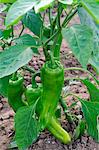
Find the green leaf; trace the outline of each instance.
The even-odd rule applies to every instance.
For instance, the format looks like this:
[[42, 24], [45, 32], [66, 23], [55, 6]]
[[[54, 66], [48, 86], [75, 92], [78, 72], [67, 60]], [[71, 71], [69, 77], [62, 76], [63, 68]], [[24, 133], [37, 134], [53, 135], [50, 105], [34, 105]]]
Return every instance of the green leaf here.
[[95, 55], [93, 54], [89, 60], [89, 62], [93, 67], [99, 76], [99, 53], [98, 51], [97, 55]]
[[[42, 42], [44, 43], [50, 38], [51, 28], [50, 27], [46, 27], [46, 25], [43, 29], [43, 33], [41, 37], [41, 41], [40, 42], [44, 41]], [[49, 42], [48, 46], [51, 45], [52, 45], [53, 42], [51, 42], [53, 41]], [[42, 44], [42, 43], [41, 42], [41, 44]], [[52, 44], [50, 44], [50, 43], [51, 43]]]
[[4, 45], [1, 41], [0, 44], [1, 47]]
[[45, 36], [46, 40], [51, 37], [50, 36], [51, 28], [50, 27], [46, 27], [46, 25], [43, 29], [43, 37], [41, 38], [44, 38]]
[[17, 143], [16, 145], [16, 141], [13, 141], [9, 144], [8, 149], [11, 149], [18, 148]]
[[21, 45], [26, 45], [30, 47], [32, 48], [30, 49], [32, 49], [34, 53], [38, 54], [38, 51], [36, 42], [37, 38], [33, 37], [32, 36], [28, 34], [25, 34], [15, 40], [16, 44]]
[[37, 4], [34, 6], [36, 14], [37, 13], [45, 10], [49, 7], [50, 7], [55, 0], [38, 0]]
[[98, 143], [99, 141], [99, 133], [97, 127], [98, 126], [97, 123], [97, 117], [99, 114], [99, 102], [93, 102], [85, 101], [80, 99], [81, 105], [82, 103], [82, 108], [84, 115], [88, 128], [87, 130], [90, 136], [92, 136]]
[[18, 69], [28, 63], [32, 58], [33, 53], [31, 49], [30, 50], [29, 46], [23, 45], [14, 45], [16, 46], [12, 46], [0, 53], [0, 78], [2, 78], [11, 74], [18, 70]]
[[36, 0], [32, 1], [34, 0], [18, 0], [13, 4], [12, 5], [9, 10], [7, 14], [7, 16], [5, 22], [6, 27], [8, 27], [17, 23], [25, 13], [26, 13], [31, 9], [32, 9], [35, 4], [36, 4]]
[[22, 20], [26, 27], [30, 29], [33, 33], [39, 37], [40, 37], [41, 30], [43, 22], [42, 21], [39, 14], [35, 14], [33, 10], [31, 10], [28, 12], [27, 13], [23, 18]]
[[2, 4], [2, 6], [0, 8], [0, 13], [1, 13], [7, 10], [8, 6], [4, 4]]
[[99, 25], [98, 25], [94, 22], [92, 17], [90, 16], [86, 10], [83, 9], [85, 8], [80, 8], [79, 7], [78, 12], [80, 18], [81, 24], [89, 26], [92, 30], [93, 32], [94, 39], [93, 40], [94, 44], [94, 48], [90, 58], [89, 61], [89, 62], [95, 69], [98, 74], [99, 72]]
[[0, 39], [8, 39], [10, 37], [12, 30], [11, 28], [7, 30], [2, 30], [4, 31], [0, 30]]
[[13, 3], [17, 0], [0, 0], [0, 3]]
[[0, 78], [0, 95], [4, 96], [5, 97], [9, 96], [8, 95], [8, 87], [10, 76], [6, 76], [8, 77]]
[[79, 61], [84, 68], [86, 68], [86, 66], [88, 63], [90, 57], [93, 50], [93, 35], [92, 31], [88, 26], [84, 25], [74, 25], [68, 28], [64, 28], [62, 31], [62, 32], [64, 39], [66, 39], [69, 44], [70, 47], [72, 51], [75, 56]]
[[73, 2], [73, 0], [58, 0], [60, 3], [65, 4], [71, 5]]
[[99, 114], [97, 117], [97, 124], [98, 136], [99, 134]]
[[0, 39], [2, 39], [3, 35], [3, 31], [1, 29], [0, 31]]
[[57, 108], [57, 111], [56, 109], [55, 114], [56, 118], [61, 118], [61, 108]]
[[92, 18], [88, 13], [85, 9], [84, 11], [84, 8], [80, 8], [79, 7], [78, 12], [80, 19], [81, 24], [89, 26], [91, 28], [93, 32], [94, 40], [94, 48], [93, 52], [94, 54], [98, 54], [99, 50], [99, 25], [96, 24]]
[[90, 96], [90, 100], [93, 102], [99, 102], [99, 90], [94, 84], [89, 81], [91, 80], [85, 79], [81, 81], [86, 85], [86, 86], [89, 92]]
[[87, 12], [92, 16], [95, 21], [95, 22], [99, 24], [99, 2], [95, 0], [81, 0], [81, 3], [84, 8], [84, 10], [85, 8]]
[[3, 37], [4, 39], [8, 39], [10, 36], [12, 32], [12, 31], [11, 27], [10, 29], [6, 30], [3, 31]]
[[20, 45], [18, 44], [22, 45], [20, 44], [25, 45], [33, 47], [36, 47], [36, 42], [35, 38], [28, 34], [25, 34], [21, 36], [15, 40], [16, 44]]
[[38, 121], [36, 120], [35, 111], [35, 105], [29, 107], [26, 107], [28, 106], [22, 107], [16, 112], [15, 119], [15, 139], [17, 143], [19, 149], [24, 149], [31, 145], [34, 141], [35, 142], [37, 138], [39, 133], [38, 126]]

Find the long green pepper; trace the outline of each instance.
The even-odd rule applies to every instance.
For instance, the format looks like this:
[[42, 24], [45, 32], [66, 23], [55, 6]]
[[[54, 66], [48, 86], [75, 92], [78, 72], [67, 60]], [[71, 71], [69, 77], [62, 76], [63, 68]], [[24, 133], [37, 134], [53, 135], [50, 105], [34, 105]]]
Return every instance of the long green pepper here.
[[57, 138], [62, 142], [65, 143], [65, 144], [70, 142], [71, 140], [70, 136], [69, 135], [61, 126], [55, 116], [55, 112], [58, 104], [61, 92], [64, 81], [64, 71], [63, 66], [59, 63], [61, 62], [55, 61], [55, 65], [53, 68], [50, 61], [49, 61], [45, 63], [41, 70], [41, 78], [43, 87], [43, 91], [41, 97], [42, 110], [40, 114], [40, 122], [42, 125], [42, 129], [46, 128]]

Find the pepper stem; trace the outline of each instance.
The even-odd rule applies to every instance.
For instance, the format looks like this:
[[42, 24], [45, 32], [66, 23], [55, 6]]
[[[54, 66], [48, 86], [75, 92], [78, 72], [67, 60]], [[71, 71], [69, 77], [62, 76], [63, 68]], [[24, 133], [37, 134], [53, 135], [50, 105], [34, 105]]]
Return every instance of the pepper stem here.
[[12, 80], [14, 81], [18, 79], [17, 74], [17, 72], [16, 72], [12, 74]]
[[55, 61], [55, 59], [51, 51], [49, 52], [50, 54], [50, 59], [51, 63], [50, 66], [53, 70], [54, 69], [57, 67]]

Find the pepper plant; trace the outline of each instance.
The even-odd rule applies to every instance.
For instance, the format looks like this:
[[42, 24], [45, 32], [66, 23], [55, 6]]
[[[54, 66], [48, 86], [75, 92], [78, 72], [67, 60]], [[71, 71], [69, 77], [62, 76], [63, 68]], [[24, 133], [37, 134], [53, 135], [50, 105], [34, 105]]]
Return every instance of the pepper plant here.
[[[99, 72], [99, 15], [99, 0], [0, 0], [3, 5], [1, 12], [3, 12], [7, 15], [4, 18], [5, 29], [0, 31], [0, 45], [2, 49], [0, 53], [0, 94], [8, 98], [8, 102], [14, 111], [15, 113], [15, 140], [19, 149], [25, 149], [31, 145], [32, 143], [36, 141], [41, 131], [47, 129], [58, 139], [63, 143], [66, 144], [70, 143], [73, 138], [76, 139], [80, 137], [84, 133], [85, 129], [88, 131], [89, 135], [93, 137], [99, 143], [99, 88], [98, 90], [99, 82], [97, 78], [91, 73], [87, 69], [87, 65], [91, 64], [97, 75]], [[74, 120], [64, 100], [64, 96], [61, 94], [65, 79], [64, 76], [64, 72], [68, 70], [79, 70], [87, 72], [91, 76], [95, 82], [95, 84], [92, 83], [89, 78], [83, 79], [79, 78], [80, 81], [87, 87], [90, 97], [89, 101], [79, 98], [78, 96], [71, 93], [66, 93], [65, 96], [72, 95], [77, 98], [77, 100], [81, 102], [84, 118], [78, 120], [78, 125], [75, 130], [74, 136], [69, 134], [66, 130], [63, 129], [59, 122], [59, 115], [57, 115], [58, 109], [58, 105], [61, 105], [66, 115], [66, 118], [68, 121], [73, 123]], [[64, 68], [60, 60], [60, 50], [63, 38], [67, 41], [73, 53], [80, 63], [83, 68]], [[36, 72], [32, 67], [32, 69], [26, 64], [31, 60], [33, 55], [39, 55], [39, 50], [42, 48], [45, 58], [45, 62], [41, 69]], [[32, 75], [31, 85], [24, 86], [24, 78], [20, 72], [24, 69], [28, 70]], [[80, 23], [69, 26], [69, 22], [77, 13], [80, 19]], [[21, 32], [17, 35], [15, 35], [14, 28], [20, 21], [22, 28]], [[29, 34], [24, 34], [24, 29], [27, 28], [33, 33]], [[41, 79], [41, 83], [39, 84], [35, 81], [38, 75]], [[64, 19], [61, 19], [61, 17], [64, 13]], [[48, 22], [46, 24], [46, 18], [48, 18]], [[54, 16], [53, 11], [55, 11]]]

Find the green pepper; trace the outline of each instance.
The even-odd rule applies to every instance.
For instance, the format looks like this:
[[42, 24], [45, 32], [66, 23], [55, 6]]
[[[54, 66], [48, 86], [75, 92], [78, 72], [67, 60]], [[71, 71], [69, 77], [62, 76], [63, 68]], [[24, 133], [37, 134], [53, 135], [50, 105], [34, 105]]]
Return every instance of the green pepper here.
[[37, 84], [35, 80], [36, 76], [40, 76], [40, 73], [38, 72], [34, 74], [32, 78], [32, 84], [27, 86], [25, 92], [25, 97], [28, 104], [29, 105], [31, 105], [36, 104], [34, 103], [38, 100], [36, 109], [36, 113], [39, 115], [41, 110], [41, 106], [40, 99], [42, 91], [42, 84], [40, 83]]
[[42, 86], [41, 84], [37, 84], [35, 80], [35, 77], [39, 75], [41, 73], [35, 73], [32, 78], [32, 84], [27, 86], [25, 93], [26, 99], [29, 105], [30, 105], [34, 104], [37, 99], [41, 96]]
[[36, 100], [40, 97], [41, 93], [41, 87], [42, 89], [41, 84], [38, 84], [37, 87], [32, 87], [32, 85], [28, 85], [25, 92], [26, 99], [29, 105], [30, 105], [34, 104]]
[[8, 101], [10, 105], [13, 109], [15, 112], [21, 107], [25, 105], [22, 100], [22, 96], [24, 91], [24, 85], [23, 84], [24, 78], [19, 74], [15, 76], [17, 77], [13, 79], [13, 77], [9, 80], [8, 91]]
[[59, 63], [61, 62], [55, 61], [54, 65], [53, 67], [50, 61], [47, 61], [43, 66], [41, 70], [41, 78], [43, 87], [43, 91], [41, 97], [42, 111], [41, 111], [39, 119], [41, 124], [41, 129], [48, 128], [49, 131], [56, 137], [64, 143], [68, 143], [72, 140], [71, 139], [69, 135], [61, 126], [55, 116], [55, 111], [56, 111], [60, 96], [62, 88], [64, 81], [64, 71], [63, 66]]

